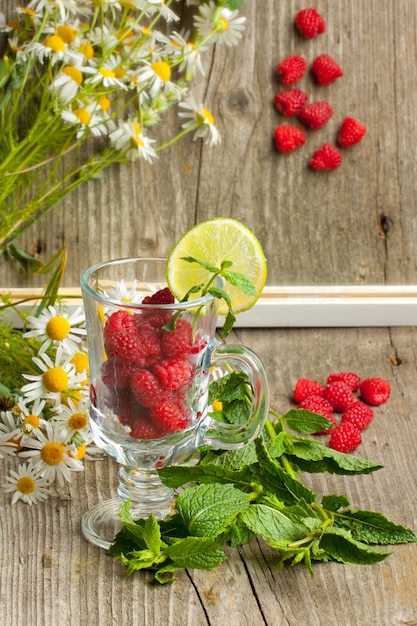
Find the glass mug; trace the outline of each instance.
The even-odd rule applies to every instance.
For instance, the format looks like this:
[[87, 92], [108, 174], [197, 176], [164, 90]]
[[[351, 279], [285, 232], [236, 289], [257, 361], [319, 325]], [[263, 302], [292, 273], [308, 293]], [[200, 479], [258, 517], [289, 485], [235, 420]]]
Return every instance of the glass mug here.
[[[118, 492], [119, 497], [99, 503], [83, 515], [82, 530], [87, 540], [106, 549], [110, 546], [121, 523], [118, 514], [121, 502], [130, 498], [133, 518], [153, 516], [164, 518], [173, 511], [174, 492], [160, 481], [157, 468], [186, 462], [202, 444], [219, 449], [236, 449], [246, 445], [258, 436], [263, 427], [269, 408], [269, 387], [263, 363], [257, 354], [245, 346], [225, 344], [216, 338], [217, 314], [217, 300], [210, 295], [185, 302], [174, 302], [166, 288], [165, 272], [166, 260], [161, 258], [129, 258], [100, 263], [85, 271], [80, 280], [85, 311], [90, 375], [90, 430], [96, 445], [120, 464]], [[232, 371], [246, 373], [252, 392], [252, 399], [247, 421], [243, 424], [224, 424], [209, 416], [208, 398], [209, 384], [213, 376], [223, 375]]]

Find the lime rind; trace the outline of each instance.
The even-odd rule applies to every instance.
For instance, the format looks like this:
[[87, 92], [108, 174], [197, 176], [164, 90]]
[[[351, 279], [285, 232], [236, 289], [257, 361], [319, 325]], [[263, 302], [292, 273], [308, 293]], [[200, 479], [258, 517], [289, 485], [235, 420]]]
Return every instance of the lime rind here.
[[[231, 299], [233, 312], [237, 314], [252, 308], [261, 294], [266, 282], [267, 268], [266, 260], [260, 243], [252, 231], [240, 222], [232, 218], [225, 218], [217, 217], [197, 224], [187, 231], [176, 243], [168, 257], [166, 274], [168, 286], [177, 299], [181, 300], [192, 286], [209, 283], [212, 274], [197, 264], [184, 261], [183, 257], [196, 257], [219, 267], [223, 261], [227, 260], [233, 263], [230, 270], [241, 273], [253, 283], [257, 295], [247, 295], [238, 288], [224, 281], [223, 287]], [[222, 300], [219, 304], [219, 315], [227, 315], [227, 307]]]

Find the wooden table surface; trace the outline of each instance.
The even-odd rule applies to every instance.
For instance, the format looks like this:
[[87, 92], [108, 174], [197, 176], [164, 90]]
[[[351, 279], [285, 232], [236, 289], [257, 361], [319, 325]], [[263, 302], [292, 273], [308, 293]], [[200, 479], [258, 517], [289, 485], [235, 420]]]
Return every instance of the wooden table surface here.
[[[258, 234], [269, 262], [268, 285], [388, 285], [417, 283], [416, 163], [415, 149], [417, 97], [416, 46], [417, 1], [409, 0], [318, 0], [315, 4], [328, 23], [327, 33], [309, 43], [297, 36], [292, 25], [296, 11], [312, 4], [294, 0], [245, 0], [241, 12], [248, 17], [247, 32], [241, 46], [228, 50], [218, 48], [209, 52], [206, 75], [195, 91], [214, 113], [223, 144], [214, 149], [188, 138], [162, 153], [154, 167], [143, 163], [112, 169], [68, 197], [16, 243], [46, 260], [63, 245], [69, 254], [64, 286], [77, 287], [82, 270], [99, 260], [132, 255], [164, 256], [181, 233], [197, 221], [219, 215], [240, 219]], [[0, 488], [0, 622], [6, 626], [160, 626], [282, 626], [412, 626], [417, 624], [416, 544], [393, 547], [393, 554], [375, 566], [344, 566], [332, 563], [316, 564], [314, 579], [302, 565], [276, 572], [276, 555], [262, 542], [254, 540], [242, 549], [228, 550], [228, 560], [212, 572], [183, 571], [171, 586], [155, 586], [151, 574], [141, 572], [126, 580], [122, 566], [102, 550], [84, 541], [79, 527], [83, 512], [98, 501], [115, 495], [118, 466], [108, 460], [86, 463], [85, 472], [74, 473], [71, 484], [41, 505], [29, 507], [19, 502], [13, 506]], [[357, 508], [378, 510], [394, 521], [417, 531], [417, 447], [416, 443], [417, 369], [417, 332], [411, 327], [236, 330], [230, 339], [250, 346], [264, 358], [270, 382], [273, 407], [282, 412], [291, 407], [290, 396], [295, 380], [304, 375], [324, 381], [330, 371], [353, 370], [363, 377], [382, 376], [392, 384], [392, 398], [378, 410], [357, 453], [385, 467], [364, 477], [306, 476], [306, 482], [318, 493], [344, 493]], [[322, 51], [332, 55], [343, 67], [344, 77], [326, 89], [317, 87], [309, 74], [299, 86], [308, 91], [311, 100], [329, 100], [336, 112], [326, 128], [309, 135], [307, 144], [287, 158], [274, 150], [272, 136], [276, 125], [285, 122], [272, 107], [273, 96], [280, 88], [275, 72], [276, 64], [291, 53], [303, 54], [309, 62]], [[368, 129], [364, 142], [345, 152], [342, 167], [331, 174], [309, 171], [308, 158], [325, 141], [334, 142], [343, 116], [356, 116]], [[15, 266], [0, 256], [1, 287], [43, 286], [44, 276], [26, 282]], [[1, 0], [0, 11], [9, 12], [15, 0]], [[170, 114], [167, 126], [178, 124]], [[5, 472], [10, 462], [0, 460]]]
[[[337, 626], [411, 626], [417, 624], [417, 581], [416, 574], [417, 544], [393, 546], [391, 555], [377, 565], [368, 566], [316, 563], [314, 579], [304, 566], [287, 567], [279, 573], [276, 568], [277, 556], [263, 541], [253, 540], [241, 549], [227, 549], [228, 560], [211, 572], [197, 570], [180, 572], [174, 584], [162, 586], [155, 584], [151, 573], [139, 572], [126, 579], [122, 566], [103, 550], [86, 542], [81, 534], [80, 522], [83, 512], [99, 500], [116, 496], [118, 464], [110, 460], [86, 462], [85, 472], [73, 473], [71, 484], [45, 503], [30, 507], [20, 502], [11, 507], [9, 497], [0, 490], [0, 610], [3, 626], [72, 626], [80, 624], [107, 626], [203, 626]], [[282, 413], [292, 406], [290, 395], [296, 378], [307, 375], [323, 381], [330, 371], [351, 370], [363, 377], [377, 375], [386, 378], [392, 386], [392, 395], [387, 403], [375, 409], [375, 418], [363, 435], [363, 442], [355, 453], [385, 467], [367, 476], [306, 475], [305, 482], [319, 494], [346, 494], [353, 507], [380, 511], [393, 521], [417, 531], [417, 456], [416, 452], [417, 358], [417, 331], [413, 328], [401, 328], [237, 330], [231, 340], [248, 344], [261, 355], [267, 368], [272, 392], [272, 406]]]

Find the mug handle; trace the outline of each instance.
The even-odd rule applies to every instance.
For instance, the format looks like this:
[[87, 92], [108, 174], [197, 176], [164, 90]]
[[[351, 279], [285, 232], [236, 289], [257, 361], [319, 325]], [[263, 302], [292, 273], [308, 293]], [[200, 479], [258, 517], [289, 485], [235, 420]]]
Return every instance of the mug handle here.
[[230, 424], [222, 423], [212, 418], [207, 418], [208, 427], [203, 437], [202, 444], [216, 447], [224, 450], [241, 448], [255, 439], [260, 433], [265, 423], [269, 410], [270, 392], [265, 369], [262, 361], [258, 355], [250, 349], [241, 345], [220, 344], [211, 351], [211, 367], [225, 364], [244, 372], [247, 376], [252, 392], [252, 400], [248, 420], [242, 424]]

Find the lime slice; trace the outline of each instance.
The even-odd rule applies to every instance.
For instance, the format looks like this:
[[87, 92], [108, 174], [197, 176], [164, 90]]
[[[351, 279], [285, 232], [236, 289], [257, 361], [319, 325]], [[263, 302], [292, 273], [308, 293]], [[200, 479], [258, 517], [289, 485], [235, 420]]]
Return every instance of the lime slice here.
[[[225, 281], [222, 287], [230, 297], [234, 314], [247, 310], [253, 306], [261, 293], [266, 281], [267, 269], [266, 260], [261, 245], [251, 230], [235, 219], [218, 217], [197, 224], [186, 232], [178, 241], [170, 252], [167, 262], [167, 283], [172, 293], [180, 301], [193, 286], [202, 284], [206, 285], [212, 276], [209, 271], [197, 264], [184, 261], [183, 257], [194, 257], [218, 267], [226, 260], [233, 262], [230, 271], [241, 273], [252, 282], [256, 290], [256, 295], [249, 295]], [[225, 316], [227, 312], [227, 305], [222, 299], [219, 304], [219, 315]], [[194, 297], [200, 297], [197, 293]]]

